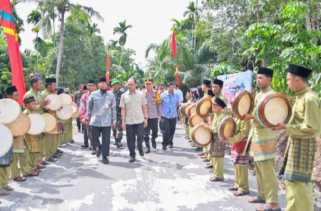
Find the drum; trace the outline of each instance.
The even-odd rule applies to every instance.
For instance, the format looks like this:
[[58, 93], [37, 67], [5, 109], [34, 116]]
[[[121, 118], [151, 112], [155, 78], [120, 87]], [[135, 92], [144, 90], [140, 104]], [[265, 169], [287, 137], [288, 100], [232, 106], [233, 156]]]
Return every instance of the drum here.
[[202, 117], [207, 117], [211, 111], [212, 107], [212, 97], [208, 96], [204, 96], [197, 104], [196, 109], [196, 113]]
[[26, 114], [22, 113], [20, 113], [19, 117], [13, 122], [9, 124], [5, 125], [10, 129], [11, 132], [14, 137], [21, 136], [25, 135], [28, 131], [30, 129], [31, 123], [29, 118]]
[[252, 95], [247, 91], [243, 91], [239, 93], [234, 100], [232, 106], [233, 113], [235, 113], [236, 114], [238, 118], [242, 119], [244, 116], [245, 115], [251, 113], [254, 107], [254, 101]]
[[77, 104], [73, 102], [71, 105], [72, 105], [73, 112], [72, 117], [74, 119], [78, 118], [79, 116], [79, 112]]
[[194, 126], [191, 132], [192, 140], [198, 145], [202, 146], [206, 146], [210, 144], [213, 138], [213, 134], [211, 129], [207, 124], [203, 123], [202, 123], [198, 125]]
[[192, 115], [189, 119], [189, 124], [192, 128], [193, 127], [201, 123], [204, 123], [204, 121], [203, 117], [202, 117], [199, 115], [195, 113], [195, 114]]
[[19, 104], [15, 101], [11, 99], [7, 98], [3, 99], [0, 99], [0, 123], [5, 124], [9, 124], [15, 121], [19, 116], [21, 112], [21, 108]]
[[191, 102], [185, 102], [187, 103], [183, 103], [180, 108], [180, 113], [185, 116], [187, 116], [187, 108], [190, 104], [191, 106]]
[[259, 104], [258, 108], [256, 112], [256, 116], [260, 123], [265, 126], [268, 127], [273, 127], [279, 124], [279, 123], [283, 123], [285, 124], [290, 120], [292, 109], [289, 101], [285, 95], [280, 93], [271, 93], [273, 94], [268, 94], [264, 99], [259, 102]]
[[44, 132], [48, 133], [48, 132], [52, 131], [56, 128], [57, 122], [56, 118], [52, 115], [48, 113], [46, 113], [42, 114], [42, 115], [45, 121], [45, 127]]
[[45, 130], [46, 124], [44, 117], [40, 114], [36, 113], [31, 113], [33, 114], [29, 114], [28, 116], [30, 119], [31, 124], [30, 128], [27, 133], [31, 135], [40, 135]]
[[1, 157], [7, 154], [11, 148], [13, 144], [13, 136], [9, 128], [2, 124], [0, 124], [0, 138], [1, 142], [0, 153], [0, 157]]
[[50, 102], [49, 103], [45, 108], [52, 111], [56, 111], [61, 108], [62, 104], [61, 106], [61, 100], [59, 96], [55, 94], [51, 94], [49, 95], [44, 99]]
[[71, 105], [73, 101], [72, 102], [72, 97], [70, 95], [63, 93], [59, 95], [60, 100], [62, 105]]
[[193, 103], [189, 105], [186, 109], [187, 116], [190, 117], [194, 114], [196, 113], [196, 105], [197, 104]]
[[222, 121], [219, 128], [218, 133], [219, 138], [225, 140], [226, 140], [234, 136], [236, 131], [237, 124], [236, 123], [232, 117], [225, 117]]
[[62, 120], [67, 120], [71, 118], [72, 118], [73, 113], [74, 111], [72, 107], [72, 105], [64, 105], [63, 107], [56, 112], [58, 118]]

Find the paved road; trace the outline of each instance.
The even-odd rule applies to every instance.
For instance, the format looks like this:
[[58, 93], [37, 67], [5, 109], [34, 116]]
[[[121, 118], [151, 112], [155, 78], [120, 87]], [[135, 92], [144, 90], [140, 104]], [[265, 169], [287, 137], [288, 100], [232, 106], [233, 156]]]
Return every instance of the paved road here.
[[[244, 211], [254, 210], [253, 206], [247, 203], [248, 197], [236, 198], [226, 189], [233, 184], [233, 169], [229, 158], [227, 158], [225, 169], [227, 180], [223, 183], [212, 183], [208, 182], [210, 174], [208, 170], [204, 168], [204, 163], [198, 158], [196, 153], [184, 139], [183, 130], [178, 128], [175, 138], [175, 148], [166, 152], [160, 150], [147, 155], [143, 158], [139, 157], [137, 162], [133, 164], [128, 163], [128, 154], [127, 149], [118, 150], [113, 147], [109, 165], [104, 165], [86, 150], [80, 149], [82, 135], [78, 134], [75, 138], [76, 142], [63, 148], [64, 154], [60, 160], [46, 168], [39, 177], [33, 178], [24, 183], [11, 183], [16, 191], [6, 198], [1, 198], [2, 203], [0, 207], [0, 211], [130, 211]], [[251, 176], [251, 194], [255, 194], [255, 177]], [[282, 194], [281, 201], [285, 201]]]

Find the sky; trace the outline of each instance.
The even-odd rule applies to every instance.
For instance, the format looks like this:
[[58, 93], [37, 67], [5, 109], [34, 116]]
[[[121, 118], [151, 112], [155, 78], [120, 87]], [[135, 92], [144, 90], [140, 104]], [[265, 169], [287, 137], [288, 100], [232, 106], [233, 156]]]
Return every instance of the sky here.
[[[190, 0], [72, 0], [72, 2], [92, 7], [101, 14], [105, 21], [94, 20], [98, 24], [101, 31], [101, 34], [104, 38], [106, 42], [112, 38], [116, 38], [113, 34], [113, 28], [121, 21], [126, 19], [128, 24], [133, 25], [133, 28], [128, 30], [128, 38], [126, 46], [135, 50], [136, 52], [136, 62], [143, 66], [145, 64], [145, 51], [150, 43], [159, 43], [171, 33], [172, 19], [176, 18], [177, 19], [182, 18], [184, 12]], [[33, 48], [32, 40], [36, 37], [31, 31], [31, 26], [25, 22], [24, 30], [21, 34], [22, 42], [22, 49]], [[26, 20], [27, 15], [34, 9], [36, 5], [32, 3], [22, 3], [16, 8], [19, 16]]]

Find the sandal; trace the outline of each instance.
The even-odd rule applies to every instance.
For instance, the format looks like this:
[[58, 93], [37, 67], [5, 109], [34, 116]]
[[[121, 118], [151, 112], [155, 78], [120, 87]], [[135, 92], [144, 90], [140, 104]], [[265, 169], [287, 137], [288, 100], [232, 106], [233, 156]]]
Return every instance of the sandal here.
[[222, 182], [225, 180], [223, 178], [215, 177], [211, 177], [210, 180], [212, 182]]
[[239, 189], [236, 187], [231, 187], [227, 189], [230, 191], [237, 191]]
[[258, 196], [253, 198], [247, 201], [250, 203], [260, 203], [264, 204], [265, 202], [265, 200]]
[[19, 177], [14, 178], [14, 181], [18, 182], [22, 182], [26, 181], [26, 178], [24, 177], [19, 176]]
[[234, 196], [242, 196], [250, 194], [249, 193], [249, 191], [238, 191], [234, 193]]
[[264, 206], [261, 208], [256, 208], [256, 211], [281, 211], [281, 208], [274, 208], [268, 207], [266, 206], [268, 205]]

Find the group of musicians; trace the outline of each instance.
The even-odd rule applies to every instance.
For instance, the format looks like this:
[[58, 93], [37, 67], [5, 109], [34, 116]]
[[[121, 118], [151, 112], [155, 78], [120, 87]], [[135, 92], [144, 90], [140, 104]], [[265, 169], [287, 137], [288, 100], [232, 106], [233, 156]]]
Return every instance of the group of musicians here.
[[[45, 107], [49, 103], [46, 97], [51, 94], [57, 94], [56, 80], [52, 77], [45, 79], [45, 89], [43, 89], [41, 77], [35, 76], [30, 80], [30, 90], [25, 94], [24, 99], [23, 114], [39, 113], [37, 114], [49, 113], [56, 117], [58, 123], [57, 127], [53, 133], [43, 133], [39, 135], [33, 135], [27, 134], [23, 136], [15, 137], [14, 138], [12, 150], [6, 155], [7, 159], [3, 158], [0, 158], [0, 196], [7, 195], [14, 190], [8, 184], [11, 179], [15, 180], [17, 182], [24, 182], [28, 176], [29, 177], [38, 176], [42, 169], [50, 162], [55, 162], [63, 153], [58, 147], [69, 142], [72, 142], [72, 119], [65, 121], [58, 120], [56, 116], [55, 112], [47, 110]], [[15, 86], [10, 86], [5, 91], [5, 97], [12, 99], [18, 102], [19, 100], [19, 94]], [[58, 91], [62, 93], [63, 89]]]
[[[209, 162], [208, 167], [213, 169], [213, 175], [209, 180], [213, 182], [220, 182], [224, 181], [224, 157], [226, 145], [230, 145], [231, 155], [233, 161], [235, 172], [235, 180], [234, 185], [228, 189], [234, 192], [234, 196], [243, 196], [249, 194], [248, 172], [250, 159], [254, 161], [257, 185], [257, 196], [250, 199], [249, 202], [260, 204], [256, 210], [272, 211], [276, 211], [280, 210], [278, 197], [279, 181], [275, 163], [277, 142], [280, 131], [286, 131], [288, 138], [283, 167], [280, 172], [285, 180], [286, 198], [286, 211], [313, 211], [313, 180], [312, 176], [317, 140], [320, 136], [321, 123], [320, 114], [321, 110], [320, 101], [316, 93], [312, 91], [308, 84], [308, 80], [312, 72], [310, 69], [302, 66], [290, 64], [288, 67], [287, 80], [288, 87], [295, 95], [290, 121], [286, 124], [278, 124], [277, 126], [270, 128], [260, 123], [256, 116], [258, 109], [259, 102], [269, 94], [274, 93], [271, 84], [273, 76], [273, 70], [265, 67], [260, 67], [257, 73], [256, 80], [256, 84], [259, 91], [255, 93], [253, 113], [247, 114], [240, 118], [232, 112], [222, 94], [223, 81], [215, 79], [212, 84], [210, 80], [203, 80], [202, 89], [205, 95], [213, 96], [212, 101], [212, 112], [207, 120], [212, 129], [214, 136], [213, 140], [209, 146], [203, 147], [203, 151], [200, 155], [204, 161]], [[232, 137], [225, 140], [219, 134], [218, 128], [225, 116], [233, 116], [236, 120], [236, 133]]]
[[[256, 82], [259, 91], [255, 95], [253, 114], [247, 114], [241, 118], [237, 118], [233, 115], [222, 93], [223, 81], [216, 79], [214, 81], [204, 80], [202, 86], [203, 95], [212, 96], [212, 114], [208, 121], [211, 126], [214, 136], [213, 140], [209, 146], [203, 147], [203, 151], [200, 155], [202, 159], [208, 162], [213, 171], [211, 182], [224, 182], [224, 160], [226, 145], [230, 145], [231, 153], [235, 171], [235, 181], [234, 186], [229, 188], [237, 196], [249, 195], [248, 168], [250, 159], [254, 160], [257, 184], [257, 196], [249, 200], [250, 203], [260, 203], [264, 205], [256, 210], [274, 211], [280, 210], [278, 199], [278, 177], [275, 166], [276, 147], [279, 131], [286, 131], [288, 135], [288, 142], [285, 154], [283, 173], [286, 190], [286, 211], [313, 211], [313, 194], [312, 177], [317, 139], [320, 135], [321, 123], [320, 115], [321, 109], [320, 101], [316, 93], [312, 91], [308, 84], [308, 80], [312, 73], [310, 69], [302, 66], [290, 64], [288, 68], [287, 81], [288, 87], [295, 95], [291, 119], [287, 124], [279, 124], [271, 129], [259, 123], [255, 114], [259, 103], [266, 96], [274, 92], [271, 86], [273, 75], [273, 70], [265, 67], [260, 67], [257, 73]], [[8, 184], [9, 180], [13, 179], [18, 182], [24, 182], [28, 176], [38, 176], [40, 172], [48, 162], [55, 162], [63, 152], [57, 148], [64, 143], [72, 142], [72, 119], [65, 121], [58, 120], [57, 133], [44, 133], [40, 135], [26, 135], [19, 137], [14, 137], [14, 143], [12, 153], [13, 158], [8, 165], [0, 165], [0, 195], [6, 195], [13, 190]], [[53, 112], [45, 108], [48, 103], [46, 97], [51, 94], [57, 94], [56, 80], [52, 77], [45, 79], [45, 89], [42, 89], [42, 81], [40, 77], [33, 77], [30, 82], [31, 89], [24, 95], [24, 114], [47, 112], [55, 116]], [[158, 123], [153, 123], [158, 121], [159, 113], [158, 107], [160, 103], [156, 93], [152, 88], [152, 80], [146, 80], [148, 88], [145, 95], [149, 107], [154, 106], [156, 110], [148, 110], [156, 117], [147, 119], [149, 127], [145, 130], [145, 140], [148, 152], [150, 152], [149, 139], [150, 130], [152, 130], [152, 147], [156, 149], [156, 142]], [[87, 92], [83, 92], [80, 102], [80, 117], [86, 130], [84, 148], [89, 147], [88, 138], [91, 132], [85, 117], [88, 102], [90, 94], [96, 90], [96, 84], [90, 81], [87, 85]], [[227, 140], [222, 139], [218, 132], [219, 125], [225, 116], [231, 116], [236, 118], [236, 133]], [[19, 97], [16, 87], [11, 86], [6, 89], [6, 97], [18, 101]], [[114, 80], [112, 84], [117, 101], [119, 101], [123, 93], [119, 81]], [[121, 146], [120, 141], [123, 127], [118, 122], [114, 130], [117, 147]], [[116, 114], [121, 117], [120, 109]], [[250, 146], [248, 151], [246, 146]]]

